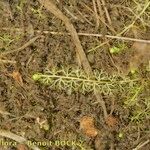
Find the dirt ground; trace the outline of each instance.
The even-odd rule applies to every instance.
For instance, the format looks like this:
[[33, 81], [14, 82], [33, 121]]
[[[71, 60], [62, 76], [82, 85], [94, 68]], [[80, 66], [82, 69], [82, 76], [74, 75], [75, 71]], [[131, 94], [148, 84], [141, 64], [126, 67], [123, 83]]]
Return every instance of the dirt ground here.
[[[118, 86], [112, 93], [103, 92], [100, 88], [99, 92], [102, 100], [105, 104], [107, 111], [107, 117], [103, 115], [103, 109], [101, 104], [93, 91], [88, 92], [72, 91], [66, 88], [62, 89], [53, 88], [49, 85], [44, 85], [33, 80], [33, 75], [37, 73], [45, 73], [47, 69], [69, 67], [73, 69], [77, 68], [85, 71], [79, 57], [76, 52], [76, 46], [66, 27], [64, 22], [51, 13], [42, 2], [34, 0], [0, 0], [0, 133], [0, 150], [28, 150], [32, 149], [37, 150], [130, 150], [149, 150], [150, 144], [150, 33], [150, 4], [149, 0], [141, 1], [143, 0], [80, 0], [51, 0], [57, 7], [70, 21], [77, 31], [82, 47], [92, 70], [102, 70], [113, 78], [122, 79], [124, 83], [128, 78], [129, 82], [126, 86]], [[116, 49], [120, 51], [112, 53], [110, 50]], [[21, 143], [21, 138], [28, 140]], [[101, 37], [91, 34], [101, 34]], [[127, 39], [117, 37], [128, 37]]]

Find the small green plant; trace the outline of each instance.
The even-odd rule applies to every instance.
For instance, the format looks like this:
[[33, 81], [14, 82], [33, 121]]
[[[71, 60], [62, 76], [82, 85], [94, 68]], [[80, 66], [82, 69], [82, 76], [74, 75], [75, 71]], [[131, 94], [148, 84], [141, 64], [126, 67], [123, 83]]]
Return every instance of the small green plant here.
[[4, 34], [5, 35], [1, 35], [0, 38], [0, 42], [2, 46], [1, 48], [0, 46], [0, 50], [2, 48], [7, 49], [14, 40], [10, 35]]
[[150, 98], [145, 98], [147, 99], [143, 99], [145, 100], [140, 103], [137, 103], [135, 107], [134, 108], [134, 109], [132, 113], [131, 120], [132, 122], [136, 122], [139, 123], [145, 119], [150, 119]]
[[123, 139], [124, 137], [124, 133], [123, 132], [119, 132], [118, 137], [120, 138], [118, 139]]
[[110, 48], [109, 50], [111, 54], [116, 54], [120, 53], [126, 48], [128, 47], [123, 43], [118, 43], [117, 45]]
[[120, 94], [126, 97], [126, 101], [124, 101], [124, 107], [129, 109], [131, 112], [130, 118], [131, 122], [139, 122], [147, 118], [150, 114], [150, 99], [144, 96], [143, 99], [141, 96], [144, 90], [145, 91], [149, 86], [149, 82], [141, 80], [137, 78], [133, 78], [126, 76], [127, 77], [122, 77], [118, 75], [109, 75], [105, 72], [101, 70], [102, 71], [96, 71], [98, 70], [93, 71], [93, 75], [89, 75], [85, 74], [81, 69], [63, 68], [63, 66], [61, 69], [53, 68], [51, 70], [47, 70], [44, 74], [40, 73], [35, 73], [32, 77], [34, 81], [38, 81], [43, 84], [49, 86], [54, 89], [58, 90], [58, 89], [62, 90], [71, 91], [76, 91], [84, 93], [87, 92], [95, 92], [99, 91], [100, 92], [108, 95], [111, 94], [116, 95]]
[[133, 106], [137, 103], [139, 94], [141, 93], [143, 87], [141, 85], [140, 88], [137, 84], [136, 86], [132, 88], [129, 92], [127, 96], [127, 99], [124, 103], [126, 107], [129, 107]]
[[5, 35], [0, 36], [0, 41], [4, 42], [4, 43], [8, 46], [15, 40], [11, 38], [11, 36], [5, 34]]
[[17, 10], [19, 10], [22, 15], [23, 11], [23, 8], [27, 2], [26, 0], [21, 0], [17, 3], [20, 3], [16, 6]]
[[[46, 73], [45, 74], [37, 73], [33, 75], [33, 80], [38, 81], [44, 84], [45, 85], [51, 85], [49, 86], [55, 89], [59, 89], [75, 91], [79, 91], [83, 93], [88, 92], [94, 92], [98, 91], [107, 94], [109, 94], [115, 91], [119, 91], [124, 90], [124, 86], [128, 86], [133, 85], [136, 80], [132, 80], [126, 77], [126, 78], [121, 77], [116, 75], [112, 76], [109, 75], [103, 71], [99, 71], [101, 72], [95, 70], [92, 76], [90, 76], [86, 74], [82, 71], [78, 69], [74, 70], [70, 68], [63, 68], [59, 70], [55, 68], [51, 69], [53, 70], [46, 71]], [[133, 84], [130, 83], [134, 82], [133, 83]]]
[[136, 68], [131, 68], [130, 71], [132, 75], [136, 74], [137, 70]]
[[31, 11], [36, 15], [38, 15], [36, 16], [40, 19], [45, 19], [45, 17], [42, 13], [42, 7], [38, 9], [31, 8]]
[[110, 53], [113, 54], [119, 53], [121, 50], [119, 47], [113, 46], [115, 47], [110, 48]]
[[142, 123], [140, 122], [146, 119], [150, 119], [150, 99], [149, 90], [150, 84], [148, 80], [144, 80], [146, 81], [142, 81], [141, 83], [137, 83], [128, 93], [126, 97], [127, 97], [127, 99], [124, 103], [125, 108], [129, 109], [130, 111], [130, 120], [131, 122]]

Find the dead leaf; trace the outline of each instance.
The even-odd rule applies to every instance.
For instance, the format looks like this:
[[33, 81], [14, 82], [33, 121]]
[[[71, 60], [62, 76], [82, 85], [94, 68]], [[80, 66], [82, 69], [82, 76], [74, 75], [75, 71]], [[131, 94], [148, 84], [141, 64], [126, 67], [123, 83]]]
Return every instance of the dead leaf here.
[[111, 115], [109, 115], [106, 119], [106, 123], [109, 127], [113, 127], [113, 128], [117, 126], [119, 122], [119, 120], [115, 117]]
[[81, 118], [80, 123], [80, 129], [83, 130], [84, 133], [89, 137], [94, 137], [98, 134], [98, 130], [95, 128], [94, 123], [94, 119], [93, 118], [88, 116], [83, 116], [85, 117]]
[[[95, 138], [94, 143], [95, 150], [105, 150], [106, 144], [104, 141], [103, 136], [102, 138], [102, 134], [100, 135], [99, 135]], [[105, 132], [105, 131], [104, 130], [104, 132]]]
[[131, 48], [133, 51], [133, 56], [131, 57], [130, 64], [130, 70], [134, 69], [138, 69], [138, 67], [142, 64], [148, 64], [148, 63], [150, 60], [150, 44], [144, 43], [135, 42]]
[[23, 144], [18, 144], [17, 146], [17, 150], [28, 150], [27, 146]]
[[16, 81], [22, 86], [23, 86], [23, 82], [21, 74], [17, 71], [13, 71], [13, 73], [11, 75], [15, 81]]

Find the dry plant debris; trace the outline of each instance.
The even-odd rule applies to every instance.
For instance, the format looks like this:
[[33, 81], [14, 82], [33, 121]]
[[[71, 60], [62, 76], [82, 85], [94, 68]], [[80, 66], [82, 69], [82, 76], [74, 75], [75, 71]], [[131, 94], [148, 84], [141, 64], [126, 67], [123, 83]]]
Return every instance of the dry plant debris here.
[[113, 128], [117, 126], [119, 122], [119, 120], [115, 117], [111, 115], [109, 115], [106, 119], [105, 121], [108, 126]]
[[17, 146], [17, 150], [27, 150], [29, 149], [25, 146], [27, 145], [22, 144], [18, 144]]
[[[26, 139], [23, 137], [15, 134], [9, 131], [4, 130], [0, 129], [0, 136], [11, 139], [21, 144], [24, 143], [26, 144], [27, 143], [27, 139]], [[34, 145], [30, 145], [30, 148], [34, 150], [40, 150], [40, 148], [38, 148], [38, 147]]]
[[16, 49], [7, 51], [5, 52], [0, 53], [2, 56], [5, 55], [11, 54], [12, 53], [19, 52], [23, 50], [32, 44], [38, 39], [44, 36], [37, 36], [31, 39], [26, 43], [22, 46]]
[[80, 121], [80, 129], [83, 130], [84, 134], [88, 136], [89, 137], [95, 137], [98, 133], [98, 131], [95, 127], [94, 122], [94, 118], [87, 116], [85, 116], [81, 118]]
[[16, 82], [20, 84], [22, 87], [23, 85], [23, 81], [22, 76], [18, 71], [14, 71], [12, 72], [14, 73], [10, 74]]
[[150, 44], [146, 43], [143, 43], [135, 42], [132, 47], [133, 53], [134, 53], [133, 56], [130, 61], [130, 70], [134, 70], [138, 69], [138, 67], [142, 64], [148, 64], [148, 63], [150, 60]]

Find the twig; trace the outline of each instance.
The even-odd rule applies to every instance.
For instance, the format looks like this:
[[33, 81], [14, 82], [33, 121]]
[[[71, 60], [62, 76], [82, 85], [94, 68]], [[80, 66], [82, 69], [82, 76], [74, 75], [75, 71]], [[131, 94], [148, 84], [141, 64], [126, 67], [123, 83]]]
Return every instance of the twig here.
[[111, 19], [106, 6], [105, 0], [101, 0], [103, 6], [105, 11], [106, 17], [108, 21], [108, 22], [111, 26], [112, 22]]
[[105, 19], [101, 5], [100, 0], [97, 0], [98, 9], [99, 11], [100, 17], [105, 23]]
[[15, 116], [10, 113], [4, 110], [0, 109], [0, 114], [2, 115], [6, 115], [13, 116], [13, 117]]
[[[103, 18], [100, 17], [102, 16], [98, 16], [100, 21], [106, 26], [109, 27], [107, 28], [111, 30], [109, 31], [111, 31], [116, 34], [117, 34], [115, 30], [104, 21]], [[88, 6], [82, 2], [79, 2], [87, 8], [87, 9], [93, 13], [93, 10]]]
[[110, 150], [115, 150], [115, 145], [114, 142], [115, 144], [114, 140], [115, 142], [114, 138], [115, 140], [113, 133], [110, 133], [110, 137], [111, 141], [110, 144]]
[[50, 1], [48, 0], [38, 0], [41, 4], [42, 5], [49, 11], [52, 13], [58, 18], [64, 22], [66, 27], [70, 34], [74, 43], [75, 43], [76, 49], [77, 54], [78, 52], [79, 57], [84, 68], [88, 73], [92, 71], [88, 61], [85, 54], [80, 42], [80, 41], [77, 34], [75, 29], [68, 18]]
[[[91, 36], [100, 37], [104, 37], [114, 39], [123, 40], [137, 42], [150, 44], [150, 40], [146, 40], [133, 38], [127, 37], [118, 36], [108, 35], [99, 34], [85, 33], [77, 33], [78, 35], [83, 36]], [[64, 34], [71, 35], [69, 33], [57, 32], [55, 32], [51, 31], [53, 32], [49, 31], [43, 31], [43, 33], [49, 34], [47, 33], [58, 35], [66, 35]], [[38, 31], [36, 32], [40, 32], [42, 31]]]
[[9, 63], [12, 64], [16, 64], [16, 61], [7, 60], [1, 59], [0, 58], [0, 63], [7, 63], [5, 64]]
[[95, 0], [92, 0], [93, 3], [94, 13], [96, 21], [96, 31], [98, 28], [100, 23], [99, 22], [99, 18], [98, 14]]
[[145, 141], [143, 144], [140, 144], [135, 148], [132, 150], [139, 150], [140, 149], [150, 142], [150, 140]]
[[[69, 19], [50, 1], [48, 0], [38, 0], [41, 4], [42, 5], [50, 12], [65, 23], [66, 28], [69, 32], [76, 47], [76, 53], [77, 53], [79, 57], [84, 70], [87, 74], [93, 74], [92, 70], [88, 61], [85, 54], [81, 44], [77, 33], [74, 27], [71, 23]], [[98, 93], [95, 93], [95, 95], [97, 99], [101, 105], [101, 106], [103, 110], [105, 120], [107, 117], [107, 112], [106, 108], [105, 103], [101, 97], [102, 96]]]
[[65, 7], [64, 8], [64, 9], [73, 19], [78, 20], [78, 18], [71, 12]]
[[140, 18], [141, 15], [143, 15], [143, 14], [148, 7], [149, 7], [150, 3], [149, 1], [145, 6], [141, 12], [141, 13], [140, 12], [138, 16], [136, 16], [136, 17], [132, 23], [126, 27], [124, 27], [126, 28], [117, 35], [122, 35], [124, 33], [128, 30], [134, 25], [138, 18]]
[[30, 40], [25, 44], [19, 48], [14, 50], [12, 50], [5, 52], [1, 53], [1, 55], [6, 55], [11, 53], [18, 52], [24, 49], [30, 45], [34, 42], [39, 38], [43, 36], [37, 36], [35, 37]]
[[[89, 33], [85, 33], [79, 32], [81, 33], [76, 33], [80, 36], [90, 36], [99, 37], [103, 37], [112, 39], [116, 39], [121, 40], [130, 41], [144, 43], [150, 44], [150, 40], [146, 40], [134, 38], [119, 36], [108, 35], [98, 34]], [[48, 34], [59, 35], [70, 35], [70, 33], [59, 32], [49, 31], [45, 31], [35, 30], [35, 32], [40, 33]], [[11, 30], [8, 28], [2, 28], [2, 30]], [[19, 31], [18, 32], [22, 30], [22, 29], [17, 28], [15, 29]]]
[[131, 41], [145, 43], [150, 43], [150, 40], [146, 40], [133, 38], [127, 37], [118, 36], [108, 35], [97, 34], [85, 33], [78, 33], [78, 35], [87, 36], [91, 36], [100, 37], [104, 37], [114, 39], [122, 40]]
[[33, 145], [29, 145], [27, 139], [24, 138], [13, 133], [12, 132], [0, 129], [0, 136], [2, 136], [13, 140], [19, 143], [23, 143], [28, 144], [26, 145], [30, 147], [34, 150], [40, 150], [36, 145], [35, 147], [33, 143]]
[[81, 12], [82, 11], [79, 11], [76, 7], [75, 9], [80, 16], [88, 23], [93, 26], [95, 25], [85, 17]]
[[4, 5], [4, 11], [5, 9], [4, 14], [8, 14], [10, 17], [12, 21], [14, 18], [12, 14], [12, 9], [11, 11], [10, 3], [6, 1], [1, 3]]

